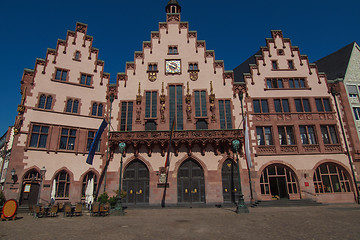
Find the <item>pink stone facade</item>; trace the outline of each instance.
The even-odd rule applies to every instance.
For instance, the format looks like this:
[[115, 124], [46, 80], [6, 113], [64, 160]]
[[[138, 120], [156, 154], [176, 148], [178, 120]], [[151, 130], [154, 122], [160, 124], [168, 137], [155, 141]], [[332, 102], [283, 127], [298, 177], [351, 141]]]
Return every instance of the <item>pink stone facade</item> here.
[[[272, 31], [272, 38], [266, 40], [266, 47], [262, 47], [254, 62], [247, 65], [247, 71], [225, 71], [224, 62], [215, 59], [215, 52], [206, 48], [206, 42], [197, 39], [197, 31], [189, 31], [189, 24], [180, 20], [181, 8], [175, 0], [167, 6], [166, 22], [160, 22], [158, 31], [151, 32], [150, 41], [143, 42], [143, 50], [134, 53], [134, 61], [126, 63], [125, 73], [118, 73], [116, 84], [109, 84], [110, 75], [104, 72], [104, 62], [98, 59], [98, 50], [92, 47], [92, 37], [86, 35], [87, 25], [78, 22], [75, 31], [68, 31], [66, 40], [59, 40], [56, 50], [49, 49], [45, 60], [37, 59], [34, 70], [25, 70], [21, 84], [22, 97], [15, 123], [15, 135], [9, 169], [14, 168], [19, 178], [18, 183], [12, 184], [8, 172], [5, 190], [7, 198], [14, 198], [25, 204], [35, 201], [40, 188], [40, 202], [49, 202], [54, 188], [57, 202], [74, 202], [84, 201], [84, 190], [88, 179], [93, 178], [98, 186], [100, 177], [109, 156], [105, 187], [105, 191], [112, 196], [119, 187], [120, 161], [123, 160], [123, 190], [127, 194], [123, 200], [125, 205], [160, 205], [166, 185], [166, 204], [219, 204], [237, 201], [239, 193], [236, 165], [236, 155], [232, 147], [232, 140], [240, 140], [239, 159], [241, 186], [245, 201], [282, 198], [295, 199], [310, 199], [321, 202], [355, 202], [354, 185], [334, 102], [329, 91], [325, 75], [319, 74], [315, 65], [310, 64], [306, 56], [302, 55], [297, 47], [292, 47], [289, 39], [283, 38], [281, 31]], [[85, 163], [92, 132], [96, 132], [103, 118], [110, 120], [110, 108], [112, 129], [103, 133], [99, 151], [95, 156], [93, 166]], [[163, 182], [163, 175], [173, 117], [176, 119], [170, 154], [170, 161], [167, 185]], [[275, 99], [288, 99], [289, 111], [278, 112]], [[296, 102], [306, 98], [311, 110], [298, 112]], [[244, 144], [249, 141], [252, 166], [248, 170]], [[291, 143], [279, 135], [284, 126], [293, 139]], [[305, 137], [311, 138], [311, 126], [316, 140], [310, 144], [303, 144]], [[245, 140], [243, 125], [245, 117], [250, 138]], [[125, 153], [121, 155], [117, 145], [122, 142], [126, 143]], [[330, 110], [318, 111], [319, 100], [326, 107], [330, 106]], [[271, 85], [271, 79], [280, 79], [282, 87]], [[325, 129], [332, 143], [324, 143]], [[40, 170], [43, 166], [47, 170], [41, 182]], [[254, 102], [258, 100], [262, 108], [259, 113]], [[109, 135], [109, 154], [106, 154], [107, 135]], [[264, 110], [261, 100], [266, 100], [268, 110]], [[26, 192], [26, 186], [31, 186], [34, 192]], [[244, 96], [242, 104], [239, 99], [241, 92]], [[104, 192], [104, 181], [99, 193]], [[296, 88], [289, 84], [300, 84]], [[316, 178], [317, 170], [321, 176]], [[244, 80], [237, 81], [237, 76]]]

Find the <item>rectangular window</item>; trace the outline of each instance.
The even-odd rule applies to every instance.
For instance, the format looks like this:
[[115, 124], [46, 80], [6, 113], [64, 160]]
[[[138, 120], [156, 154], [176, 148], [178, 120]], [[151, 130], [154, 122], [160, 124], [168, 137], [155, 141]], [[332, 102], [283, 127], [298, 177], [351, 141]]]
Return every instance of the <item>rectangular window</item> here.
[[288, 60], [288, 65], [289, 69], [294, 69], [294, 64], [292, 60]]
[[256, 127], [257, 139], [258, 146], [259, 145], [273, 145], [272, 130], [272, 128], [270, 127]]
[[331, 112], [331, 108], [329, 99], [327, 98], [319, 98], [315, 99], [315, 100], [318, 113], [319, 112]]
[[353, 109], [354, 115], [356, 120], [360, 120], [360, 107], [353, 107]]
[[218, 101], [219, 105], [219, 109], [220, 123], [220, 128], [223, 129], [232, 129], [232, 115], [231, 111], [230, 100], [220, 100]]
[[295, 99], [295, 104], [297, 112], [311, 112], [309, 100], [304, 98], [300, 99]]
[[148, 67], [148, 71], [157, 71], [157, 64], [153, 63], [151, 64], [149, 64]]
[[315, 132], [315, 127], [313, 126], [300, 126], [300, 135], [302, 143], [303, 144], [317, 144], [317, 142]]
[[170, 117], [169, 126], [170, 130], [172, 126], [173, 119], [176, 118], [176, 124], [175, 129], [178, 130], [183, 130], [183, 94], [182, 85], [170, 85], [169, 88], [169, 103], [170, 101], [169, 112]]
[[268, 103], [266, 99], [261, 99], [263, 100], [253, 100], [254, 110], [255, 113], [268, 113], [269, 111], [268, 107]]
[[80, 84], [88, 86], [92, 85], [91, 84], [92, 76], [87, 74], [81, 74]]
[[198, 117], [207, 117], [206, 99], [206, 91], [202, 90], [203, 91], [195, 91], [195, 116]]
[[189, 70], [198, 70], [198, 64], [196, 63], [190, 63], [189, 66]]
[[67, 75], [68, 71], [63, 69], [56, 69], [55, 78], [56, 80], [65, 81], [67, 80]]
[[267, 79], [267, 88], [271, 89], [274, 88], [284, 88], [283, 79], [279, 78], [278, 79], [274, 78], [276, 79]]
[[29, 147], [42, 148], [46, 148], [46, 145], [49, 128], [48, 126], [33, 125], [31, 134], [30, 143]]
[[133, 108], [133, 102], [122, 102], [121, 105], [121, 112], [120, 127], [120, 131], [132, 131], [132, 126]]
[[173, 54], [174, 55], [178, 54], [178, 50], [177, 46], [169, 46], [168, 49], [168, 54]]
[[322, 137], [325, 145], [326, 144], [337, 144], [339, 143], [338, 139], [335, 125], [323, 125], [322, 127], [321, 125], [321, 129]]
[[291, 78], [287, 81], [289, 81], [289, 87], [292, 88], [305, 88], [306, 86], [305, 87], [305, 82], [304, 78]]
[[272, 69], [276, 70], [277, 69], [278, 69], [277, 61], [274, 60], [270, 62], [272, 62]]
[[[87, 146], [86, 150], [89, 151], [92, 143], [95, 137], [96, 131], [88, 131]], [[101, 138], [97, 145], [95, 151], [96, 152], [100, 152]]]
[[350, 98], [358, 98], [358, 93], [356, 85], [347, 85], [347, 87], [348, 93]]
[[279, 113], [284, 112], [290, 112], [288, 99], [274, 99], [275, 111]]
[[145, 96], [145, 107], [146, 105], [145, 112], [145, 118], [156, 118], [157, 116], [157, 91], [146, 91]]
[[293, 128], [292, 126], [280, 126], [278, 127], [279, 137], [280, 145], [295, 145], [294, 135]]
[[61, 133], [60, 144], [59, 148], [61, 149], [70, 150], [74, 150], [76, 135], [76, 131], [75, 129], [63, 128], [62, 127]]

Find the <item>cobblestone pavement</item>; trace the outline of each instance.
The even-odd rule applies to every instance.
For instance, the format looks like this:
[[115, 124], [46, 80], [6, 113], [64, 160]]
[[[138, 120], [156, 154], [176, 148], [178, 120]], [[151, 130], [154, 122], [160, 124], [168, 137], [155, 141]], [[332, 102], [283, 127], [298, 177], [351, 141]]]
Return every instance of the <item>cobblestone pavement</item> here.
[[89, 217], [91, 216], [65, 217], [61, 214], [55, 218], [42, 218], [36, 219], [24, 213], [18, 215], [19, 219], [15, 221], [0, 221], [0, 239], [130, 239], [138, 239], [142, 240], [153, 239], [208, 239], [294, 239], [360, 239], [360, 229], [359, 225], [360, 213], [360, 206], [355, 204], [332, 205], [301, 207], [283, 207], [251, 208], [249, 214], [235, 214], [233, 208], [184, 208], [162, 209], [126, 209], [126, 216]]

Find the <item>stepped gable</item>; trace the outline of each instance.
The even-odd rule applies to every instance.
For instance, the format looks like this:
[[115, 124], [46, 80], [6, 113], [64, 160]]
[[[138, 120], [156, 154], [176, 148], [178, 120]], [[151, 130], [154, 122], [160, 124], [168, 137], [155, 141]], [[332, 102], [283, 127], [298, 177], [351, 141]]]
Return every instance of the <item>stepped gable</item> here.
[[307, 55], [301, 55], [298, 46], [292, 46], [290, 38], [284, 38], [281, 30], [271, 30], [272, 38], [266, 38], [266, 46], [260, 47], [260, 51], [257, 52], [252, 56], [244, 62], [234, 69], [236, 75], [235, 82], [240, 83], [245, 82], [247, 78], [252, 85], [255, 84], [253, 76], [258, 75], [262, 75], [264, 71], [268, 71], [271, 67], [272, 61], [281, 59], [292, 60], [297, 63], [299, 63], [298, 66], [293, 69], [289, 69], [288, 66], [283, 65], [278, 67], [277, 71], [295, 71], [301, 68], [306, 67], [309, 75], [316, 73], [318, 76], [318, 83], [321, 84], [321, 79], [325, 79], [326, 77], [324, 73], [319, 74], [318, 70], [315, 64], [310, 63]]
[[[207, 63], [211, 59], [213, 63], [213, 70], [215, 74], [218, 71], [223, 71], [223, 80], [229, 79], [234, 80], [234, 75], [232, 70], [224, 71], [224, 64], [223, 60], [215, 60], [215, 50], [206, 50], [206, 40], [197, 40], [197, 31], [189, 30], [189, 23], [180, 21], [180, 13], [167, 13], [167, 22], [159, 22], [159, 27], [158, 31], [151, 31], [150, 37], [150, 41], [143, 41], [142, 47], [142, 51], [134, 51], [134, 61], [130, 61], [126, 62], [125, 72], [119, 72], [117, 75], [117, 82], [124, 81], [124, 86], [126, 87], [126, 83], [129, 75], [136, 75], [138, 60], [140, 60], [141, 64], [145, 64], [144, 60], [148, 54], [155, 54], [154, 49], [154, 44], [162, 44], [162, 30], [165, 30], [165, 34], [169, 34], [168, 28], [169, 24], [177, 24], [178, 28], [179, 34], [186, 30], [187, 36], [187, 43], [190, 43], [191, 40], [194, 40], [195, 44], [195, 52], [198, 53], [201, 48], [204, 52], [204, 62]], [[178, 2], [176, 1], [168, 1], [171, 2]]]
[[326, 74], [328, 79], [331, 80], [335, 80], [339, 78], [344, 78], [348, 65], [353, 47], [355, 43], [354, 41], [346, 46], [335, 52], [331, 54], [316, 61], [315, 62], [315, 63], [318, 67], [319, 71], [327, 73]]

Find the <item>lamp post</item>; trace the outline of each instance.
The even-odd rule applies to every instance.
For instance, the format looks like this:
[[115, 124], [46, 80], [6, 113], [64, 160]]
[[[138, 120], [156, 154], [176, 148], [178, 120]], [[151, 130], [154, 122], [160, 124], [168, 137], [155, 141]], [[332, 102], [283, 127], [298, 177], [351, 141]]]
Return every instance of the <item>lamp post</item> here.
[[122, 199], [121, 195], [122, 185], [122, 171], [123, 159], [123, 155], [126, 145], [124, 142], [120, 142], [122, 143], [119, 143], [119, 148], [121, 155], [120, 168], [119, 185], [117, 202], [116, 203], [114, 211], [113, 209], [113, 214], [119, 216], [123, 216], [124, 214], [123, 208], [122, 205]]
[[44, 165], [40, 170], [40, 182], [41, 180], [40, 184], [40, 188], [38, 192], [38, 196], [37, 203], [38, 204], [40, 203], [40, 199], [41, 191], [43, 183], [43, 179], [45, 175], [46, 171], [46, 169]]
[[339, 121], [341, 127], [342, 133], [344, 140], [347, 153], [349, 164], [351, 168], [353, 180], [354, 181], [355, 189], [356, 196], [355, 196], [357, 204], [360, 204], [359, 194], [359, 190], [357, 184], [354, 170], [353, 163], [349, 148], [343, 124], [342, 119], [340, 115], [338, 106], [337, 99], [336, 97], [337, 93], [334, 87], [331, 87], [331, 93], [334, 99], [335, 104]]
[[232, 143], [233, 148], [236, 154], [237, 167], [238, 173], [239, 194], [239, 200], [237, 203], [236, 213], [238, 214], [241, 213], [249, 213], [249, 211], [244, 202], [242, 191], [241, 183], [240, 170], [238, 153], [240, 142], [239, 140], [233, 140]]

